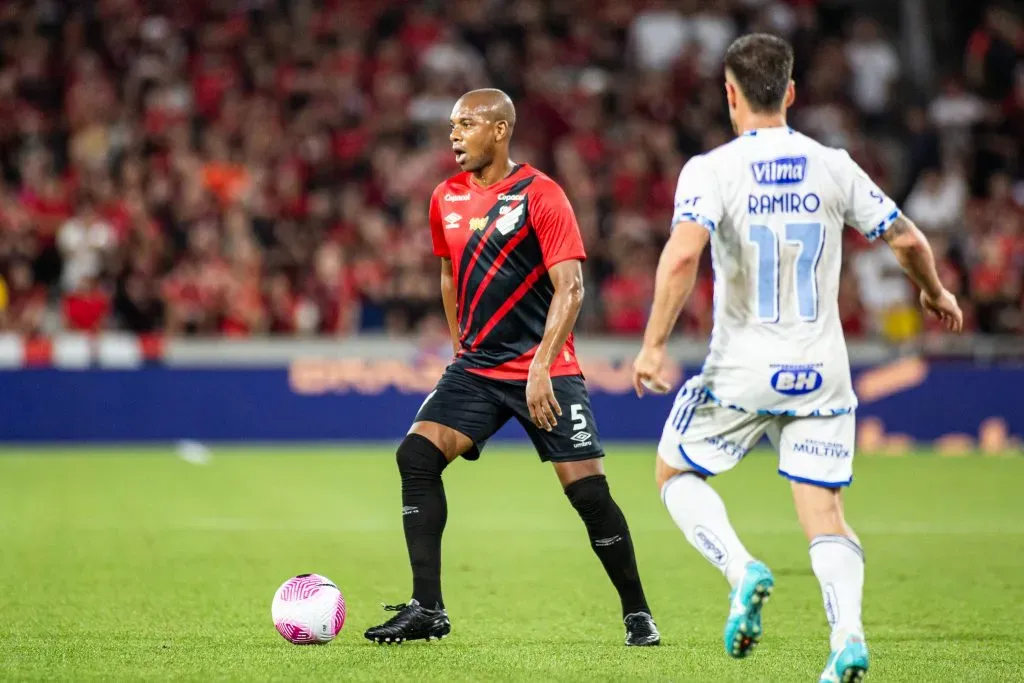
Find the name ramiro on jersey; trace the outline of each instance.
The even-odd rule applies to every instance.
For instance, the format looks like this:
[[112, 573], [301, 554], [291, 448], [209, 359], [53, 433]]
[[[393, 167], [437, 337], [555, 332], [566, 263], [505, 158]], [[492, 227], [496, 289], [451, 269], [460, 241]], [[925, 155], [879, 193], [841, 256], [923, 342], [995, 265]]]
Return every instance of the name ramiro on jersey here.
[[784, 213], [815, 213], [821, 206], [821, 198], [814, 192], [803, 194], [793, 192], [777, 194], [748, 194], [748, 215], [764, 215]]

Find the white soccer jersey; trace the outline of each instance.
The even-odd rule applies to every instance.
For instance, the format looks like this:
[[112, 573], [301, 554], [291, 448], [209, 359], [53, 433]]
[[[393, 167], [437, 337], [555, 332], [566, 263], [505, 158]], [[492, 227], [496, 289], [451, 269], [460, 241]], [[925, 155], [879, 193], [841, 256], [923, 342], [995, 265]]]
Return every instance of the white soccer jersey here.
[[714, 326], [708, 354], [702, 373], [712, 400], [748, 412], [804, 416], [842, 414], [857, 407], [838, 309], [842, 230], [847, 223], [873, 241], [901, 215], [897, 207], [843, 150], [828, 148], [787, 127], [752, 130], [708, 153], [692, 158], [682, 169], [677, 187], [673, 223], [692, 220], [710, 230], [714, 281]]

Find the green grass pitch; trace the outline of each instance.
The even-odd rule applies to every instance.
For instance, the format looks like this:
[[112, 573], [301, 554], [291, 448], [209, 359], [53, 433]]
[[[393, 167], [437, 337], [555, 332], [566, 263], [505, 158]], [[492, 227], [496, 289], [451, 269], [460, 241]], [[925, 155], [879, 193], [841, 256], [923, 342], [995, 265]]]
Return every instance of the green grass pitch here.
[[[402, 537], [397, 473], [390, 448], [216, 448], [209, 465], [192, 465], [160, 449], [68, 450], [4, 449], [0, 469], [0, 680], [182, 680], [639, 681], [816, 681], [827, 654], [827, 632], [818, 588], [783, 480], [775, 474], [773, 457], [758, 454], [716, 483], [749, 550], [769, 563], [777, 577], [777, 590], [765, 613], [766, 637], [750, 660], [731, 661], [719, 641], [728, 600], [725, 581], [688, 544], [664, 511], [654, 488], [652, 448], [612, 446], [606, 464], [613, 492], [629, 519], [647, 592], [664, 639], [662, 648], [625, 649], [616, 598], [549, 466], [540, 464], [528, 448], [490, 447], [479, 463], [458, 462], [446, 472], [449, 511], [444, 560], [444, 588], [454, 632], [444, 643], [380, 647], [364, 642], [360, 632], [385, 617], [379, 603], [408, 599], [410, 583]], [[868, 561], [865, 620], [873, 660], [869, 678], [879, 681], [1022, 681], [1024, 644], [1024, 456], [946, 458], [917, 455], [899, 458], [861, 457], [847, 502], [847, 514], [865, 544]], [[322, 572], [337, 582], [348, 599], [349, 619], [338, 639], [327, 646], [295, 647], [278, 637], [268, 613], [273, 592], [284, 579], [301, 572]]]

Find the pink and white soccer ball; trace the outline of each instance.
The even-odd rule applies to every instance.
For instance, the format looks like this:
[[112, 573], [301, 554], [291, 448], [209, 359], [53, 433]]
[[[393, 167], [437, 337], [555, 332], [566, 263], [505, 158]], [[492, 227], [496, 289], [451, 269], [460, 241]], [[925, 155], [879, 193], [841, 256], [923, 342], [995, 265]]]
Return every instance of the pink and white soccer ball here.
[[325, 643], [334, 639], [343, 626], [346, 614], [345, 600], [337, 586], [329, 579], [317, 574], [302, 574], [287, 580], [275, 593], [272, 604], [272, 618], [277, 631], [292, 644], [310, 644]]

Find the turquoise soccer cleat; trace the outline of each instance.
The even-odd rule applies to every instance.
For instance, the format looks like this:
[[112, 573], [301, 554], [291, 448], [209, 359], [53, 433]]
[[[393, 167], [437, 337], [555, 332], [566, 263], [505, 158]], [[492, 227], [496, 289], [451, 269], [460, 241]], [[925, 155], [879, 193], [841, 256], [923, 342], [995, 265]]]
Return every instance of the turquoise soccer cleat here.
[[845, 641], [842, 648], [831, 653], [818, 683], [858, 683], [865, 678], [869, 664], [868, 650], [862, 636], [848, 636]]
[[727, 653], [734, 658], [743, 658], [752, 650], [761, 639], [763, 632], [761, 620], [761, 609], [768, 600], [774, 588], [774, 578], [767, 566], [757, 560], [747, 563], [743, 578], [730, 594], [730, 611], [724, 631], [724, 643]]

